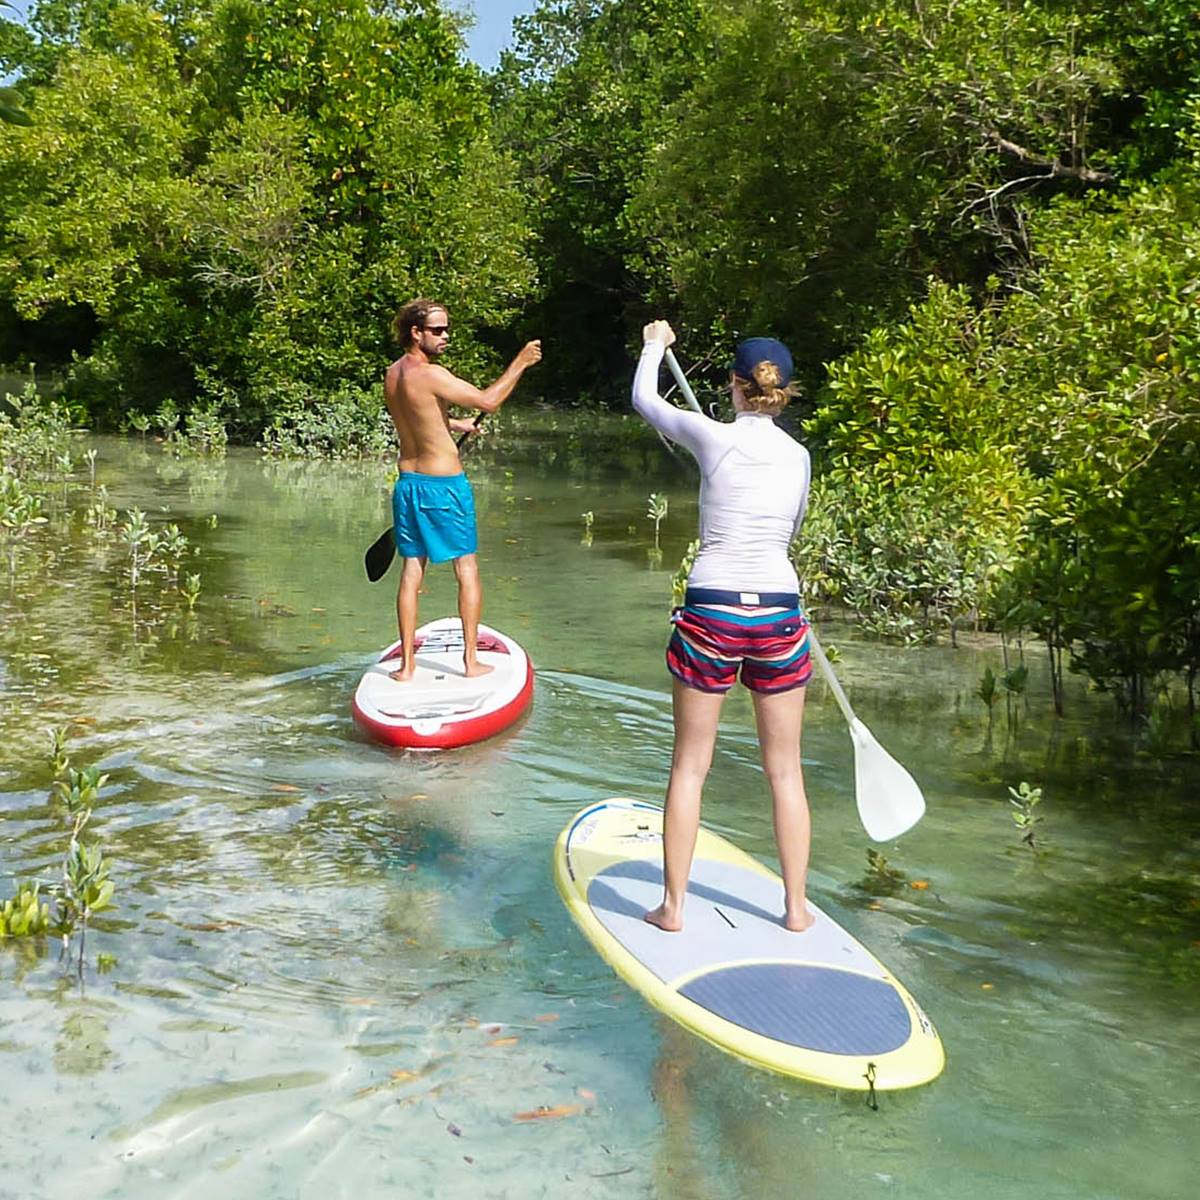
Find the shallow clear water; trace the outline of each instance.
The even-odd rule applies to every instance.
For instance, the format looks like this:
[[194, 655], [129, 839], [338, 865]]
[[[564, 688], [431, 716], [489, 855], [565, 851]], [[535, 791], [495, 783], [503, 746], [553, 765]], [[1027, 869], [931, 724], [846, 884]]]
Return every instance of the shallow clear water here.
[[[11, 1124], [0, 1144], [0, 1196], [193, 1197], [815, 1197], [1159, 1198], [1191, 1194], [1198, 1090], [1196, 767], [1133, 757], [1105, 700], [1073, 692], [1067, 721], [1053, 721], [1039, 655], [1015, 733], [1000, 703], [991, 732], [974, 687], [1000, 649], [980, 639], [956, 649], [882, 646], [831, 620], [821, 627], [861, 717], [924, 785], [930, 810], [920, 827], [883, 853], [908, 878], [889, 896], [863, 888], [868, 841], [856, 822], [846, 728], [823, 686], [813, 686], [804, 743], [814, 817], [812, 896], [894, 970], [938, 1025], [949, 1060], [940, 1080], [868, 1108], [862, 1096], [790, 1082], [743, 1066], [658, 1016], [610, 972], [571, 924], [549, 878], [552, 841], [577, 808], [613, 794], [660, 800], [670, 749], [669, 687], [662, 659], [672, 571], [695, 526], [692, 477], [657, 445], [614, 422], [602, 437], [561, 418], [474, 448], [488, 621], [519, 638], [539, 669], [533, 711], [515, 730], [481, 746], [443, 754], [392, 753], [366, 742], [349, 719], [349, 696], [370, 655], [393, 636], [394, 578], [369, 586], [360, 555], [386, 522], [386, 472], [368, 466], [262, 464], [248, 451], [216, 463], [175, 460], [153, 443], [101, 441], [97, 473], [118, 505], [179, 522], [197, 546], [204, 590], [194, 615], [143, 598], [136, 623], [118, 558], [82, 532], [37, 535], [0, 588], [0, 878], [53, 873], [63, 840], [44, 762], [48, 728], [72, 722], [71, 760], [110, 774], [92, 825], [111, 860], [119, 904], [89, 932], [84, 987], [48, 952], [0, 947], [0, 1067]], [[730, 699], [704, 809], [707, 823], [773, 864], [769, 811], [745, 695]], [[1019, 845], [1006, 790], [1023, 778], [1045, 788], [1042, 856]], [[452, 611], [452, 573], [432, 569], [421, 615]], [[645, 504], [651, 490], [670, 495], [658, 560]], [[1182, 898], [1161, 882], [1191, 876]]]

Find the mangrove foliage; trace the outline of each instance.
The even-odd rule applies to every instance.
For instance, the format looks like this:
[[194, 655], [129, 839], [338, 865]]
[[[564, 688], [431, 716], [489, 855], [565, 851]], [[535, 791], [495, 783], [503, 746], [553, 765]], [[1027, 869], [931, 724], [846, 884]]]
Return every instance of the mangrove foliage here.
[[0, 17], [0, 329], [0, 364], [49, 376], [92, 425], [139, 429], [169, 405], [180, 426], [258, 442], [273, 456], [385, 452], [379, 384], [390, 354], [388, 320], [413, 293], [437, 295], [455, 315], [454, 367], [482, 378], [523, 338], [541, 336], [547, 351], [539, 381], [548, 404], [624, 405], [639, 325], [652, 314], [671, 318], [701, 390], [719, 398], [729, 343], [741, 334], [773, 333], [792, 345], [807, 395], [798, 417], [818, 470], [811, 518], [797, 551], [811, 601], [844, 605], [879, 633], [920, 640], [975, 626], [1045, 639], [1060, 705], [1064, 671], [1078, 668], [1136, 717], [1196, 743], [1200, 628], [1200, 506], [1194, 486], [1200, 366], [1200, 27], [1190, 0], [549, 0], [516, 22], [514, 44], [491, 74], [466, 62], [458, 8], [420, 0], [39, 0], [24, 23]]

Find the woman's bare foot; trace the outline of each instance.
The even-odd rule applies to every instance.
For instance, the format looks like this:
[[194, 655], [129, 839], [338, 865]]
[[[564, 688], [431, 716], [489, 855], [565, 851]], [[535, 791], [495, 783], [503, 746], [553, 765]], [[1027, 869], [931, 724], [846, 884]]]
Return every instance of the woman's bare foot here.
[[415, 671], [415, 663], [412, 667], [406, 664], [389, 673], [389, 678], [398, 682], [407, 682], [413, 679]]
[[485, 675], [495, 670], [494, 666], [487, 664], [481, 663], [477, 660], [469, 663], [464, 662], [464, 673], [466, 677], [477, 677]]
[[680, 932], [683, 928], [683, 921], [681, 912], [663, 903], [653, 910], [648, 912], [643, 916], [645, 921], [658, 927], [667, 932]]
[[799, 910], [795, 912], [789, 911], [784, 914], [784, 927], [793, 932], [803, 932], [812, 926], [815, 920], [814, 916], [805, 906], [801, 906]]

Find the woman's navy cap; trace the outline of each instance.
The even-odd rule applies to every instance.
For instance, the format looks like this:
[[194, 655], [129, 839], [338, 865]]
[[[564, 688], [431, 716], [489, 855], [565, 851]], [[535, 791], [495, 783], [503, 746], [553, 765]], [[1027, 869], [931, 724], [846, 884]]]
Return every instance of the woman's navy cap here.
[[731, 370], [741, 378], [748, 380], [753, 379], [753, 370], [760, 363], [767, 361], [772, 363], [779, 369], [781, 376], [781, 386], [786, 386], [790, 381], [793, 369], [792, 355], [784, 344], [775, 338], [755, 337], [743, 341], [737, 345]]

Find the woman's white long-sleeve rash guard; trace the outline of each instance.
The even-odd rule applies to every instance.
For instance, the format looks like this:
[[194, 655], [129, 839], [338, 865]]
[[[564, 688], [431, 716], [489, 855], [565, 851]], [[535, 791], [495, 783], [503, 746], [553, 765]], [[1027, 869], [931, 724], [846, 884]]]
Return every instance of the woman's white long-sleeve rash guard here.
[[694, 411], [681, 410], [658, 396], [657, 383], [665, 348], [659, 341], [645, 344], [634, 378], [631, 400], [636, 411], [666, 438], [689, 449], [703, 473], [700, 491], [700, 547], [688, 581], [693, 586], [751, 592], [798, 592], [798, 578], [788, 556], [789, 544], [799, 530], [807, 503], [811, 469], [808, 451], [775, 424], [770, 416], [743, 412], [731, 423], [721, 423]]

